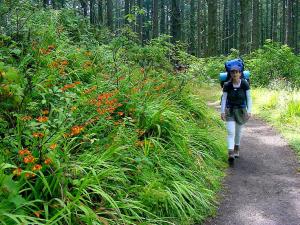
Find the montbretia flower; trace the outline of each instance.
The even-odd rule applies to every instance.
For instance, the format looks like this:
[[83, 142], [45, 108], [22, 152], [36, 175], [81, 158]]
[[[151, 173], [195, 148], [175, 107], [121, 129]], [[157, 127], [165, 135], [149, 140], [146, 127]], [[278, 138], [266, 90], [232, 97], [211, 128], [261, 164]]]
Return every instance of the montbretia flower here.
[[42, 166], [39, 164], [37, 164], [32, 167], [32, 171], [38, 171], [42, 169]]
[[19, 176], [21, 175], [22, 169], [20, 168], [16, 168], [13, 172], [14, 175]]

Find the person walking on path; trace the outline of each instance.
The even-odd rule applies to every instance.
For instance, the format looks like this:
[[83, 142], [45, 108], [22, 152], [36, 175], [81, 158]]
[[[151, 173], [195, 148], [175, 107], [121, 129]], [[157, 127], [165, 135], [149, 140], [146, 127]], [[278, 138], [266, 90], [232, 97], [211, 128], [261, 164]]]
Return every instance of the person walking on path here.
[[243, 123], [244, 125], [251, 116], [252, 101], [250, 93], [250, 88], [249, 84], [246, 80], [241, 78], [242, 74], [242, 69], [237, 65], [230, 68], [230, 80], [224, 84], [221, 105], [221, 120], [226, 121], [227, 131], [228, 159], [231, 164], [234, 160], [234, 159], [239, 157], [240, 142], [241, 138]]

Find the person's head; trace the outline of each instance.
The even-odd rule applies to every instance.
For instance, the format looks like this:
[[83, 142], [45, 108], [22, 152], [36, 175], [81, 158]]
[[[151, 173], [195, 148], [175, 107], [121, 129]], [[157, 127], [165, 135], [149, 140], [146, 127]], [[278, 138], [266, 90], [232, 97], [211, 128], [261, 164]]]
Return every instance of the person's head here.
[[230, 75], [232, 80], [234, 81], [238, 81], [240, 78], [242, 74], [241, 71], [240, 67], [236, 66], [233, 66], [230, 70]]

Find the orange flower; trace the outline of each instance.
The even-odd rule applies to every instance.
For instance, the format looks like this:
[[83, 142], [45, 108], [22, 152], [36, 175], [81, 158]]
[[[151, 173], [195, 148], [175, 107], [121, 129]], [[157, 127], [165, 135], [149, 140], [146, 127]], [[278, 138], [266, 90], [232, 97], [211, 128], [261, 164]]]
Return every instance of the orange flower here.
[[91, 56], [92, 54], [92, 52], [90, 51], [86, 51], [84, 54], [87, 56]]
[[55, 49], [55, 45], [49, 45], [48, 48], [48, 50], [54, 50]]
[[39, 116], [36, 120], [41, 123], [46, 122], [48, 121], [48, 117], [43, 116]]
[[53, 162], [52, 161], [50, 158], [46, 158], [48, 159], [45, 159], [44, 163], [48, 165], [49, 165]]
[[31, 173], [26, 173], [25, 176], [27, 178], [31, 178], [37, 176], [35, 174]]
[[77, 85], [73, 83], [69, 84], [64, 85], [64, 87], [60, 89], [63, 91], [64, 91], [68, 89], [73, 88]]
[[14, 175], [19, 176], [21, 175], [22, 169], [20, 168], [16, 168], [13, 172]]
[[44, 115], [48, 115], [49, 114], [49, 110], [46, 109], [42, 111], [43, 116]]
[[32, 171], [38, 171], [42, 169], [42, 166], [39, 164], [37, 164], [32, 167]]
[[38, 50], [40, 51], [39, 52], [42, 54], [48, 54], [49, 53], [48, 50], [47, 50], [43, 48], [42, 48]]
[[32, 119], [32, 117], [30, 116], [24, 116], [20, 119], [23, 121], [28, 121]]
[[71, 129], [71, 136], [77, 135], [81, 133], [81, 131], [85, 128], [82, 126], [73, 126]]
[[43, 212], [43, 210], [38, 210], [40, 211], [35, 211], [34, 214], [37, 218], [40, 218], [41, 212]]
[[35, 159], [32, 155], [27, 155], [29, 156], [24, 157], [23, 161], [25, 161], [23, 162], [27, 164], [28, 163], [32, 163], [36, 160]]
[[57, 146], [57, 144], [55, 143], [53, 144], [51, 144], [49, 148], [52, 150], [54, 150]]
[[95, 90], [96, 90], [97, 86], [94, 86], [88, 89], [84, 90], [84, 94], [87, 94]]
[[50, 63], [49, 67], [52, 68], [58, 68], [59, 66], [58, 62], [54, 61]]
[[40, 138], [44, 137], [44, 134], [40, 132], [36, 132], [31, 135], [34, 135], [32, 136], [36, 138]]
[[21, 149], [23, 150], [19, 150], [19, 155], [29, 155], [32, 153], [27, 149]]
[[64, 133], [63, 136], [64, 138], [68, 138], [70, 135], [68, 133]]
[[62, 62], [61, 60], [61, 65], [65, 66], [69, 64], [67, 60], [63, 60]]
[[124, 116], [124, 112], [118, 112], [118, 115], [122, 116], [123, 114]]
[[74, 111], [78, 108], [76, 106], [72, 106], [71, 109], [71, 111]]
[[92, 64], [92, 62], [90, 61], [86, 61], [83, 66], [85, 68], [87, 68], [91, 66]]
[[135, 145], [139, 147], [143, 147], [144, 145], [144, 141], [137, 141], [136, 140]]

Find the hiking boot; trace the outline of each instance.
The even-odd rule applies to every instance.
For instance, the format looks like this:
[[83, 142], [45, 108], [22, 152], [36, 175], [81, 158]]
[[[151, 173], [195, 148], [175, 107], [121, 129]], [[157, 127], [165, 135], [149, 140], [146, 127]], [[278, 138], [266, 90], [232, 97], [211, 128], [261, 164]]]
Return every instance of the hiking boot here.
[[233, 150], [229, 150], [228, 155], [228, 159], [229, 163], [232, 163], [233, 162], [235, 158], [234, 155], [234, 151]]
[[235, 158], [239, 158], [239, 145], [235, 145], [234, 148], [234, 156]]

